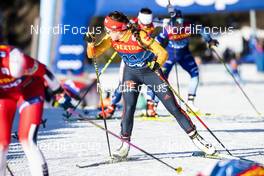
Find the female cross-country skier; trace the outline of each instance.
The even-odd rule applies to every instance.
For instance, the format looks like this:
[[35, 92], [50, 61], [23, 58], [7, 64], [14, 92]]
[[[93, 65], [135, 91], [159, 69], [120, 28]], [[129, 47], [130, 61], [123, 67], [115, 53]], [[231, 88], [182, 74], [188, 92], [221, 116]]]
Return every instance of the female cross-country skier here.
[[[139, 11], [138, 16], [139, 17], [130, 20], [130, 22], [137, 26], [138, 26], [138, 28], [145, 31], [149, 35], [150, 35], [154, 32], [153, 15], [152, 11], [150, 9], [146, 8], [143, 8]], [[120, 68], [119, 76], [120, 78], [118, 87], [116, 88], [112, 97], [112, 99], [111, 106], [110, 104], [104, 112], [106, 117], [107, 118], [111, 118], [115, 111], [117, 104], [121, 99], [122, 95], [122, 92], [120, 91], [120, 87], [122, 80], [123, 73], [124, 67], [125, 66], [123, 61], [121, 61]], [[154, 109], [154, 101], [152, 101], [151, 96], [147, 102], [146, 113], [147, 116], [151, 117], [155, 117], [156, 115], [156, 113]], [[103, 118], [103, 112], [100, 112], [99, 115], [100, 118]]]
[[[148, 36], [146, 32], [132, 28], [127, 17], [122, 12], [115, 11], [106, 16], [104, 23], [105, 29], [108, 35], [99, 43], [95, 44], [94, 34], [88, 33], [86, 39], [88, 43], [87, 52], [89, 58], [96, 58], [111, 47], [118, 52], [125, 64], [122, 85], [123, 89], [122, 92], [124, 99], [124, 106], [121, 124], [121, 137], [125, 140], [129, 141], [132, 134], [135, 108], [141, 85], [144, 84], [151, 88], [162, 102], [166, 108], [175, 118], [181, 127], [191, 139], [198, 148], [208, 154], [214, 154], [216, 151], [214, 147], [203, 139], [198, 133], [195, 126], [185, 112], [178, 105], [172, 92], [168, 87], [168, 83], [164, 77], [159, 65], [163, 65], [167, 58], [168, 54], [164, 48], [152, 38]], [[129, 152], [130, 147], [127, 143], [122, 143], [121, 147], [114, 152], [113, 156], [120, 159], [126, 158]]]
[[[199, 70], [197, 65], [189, 49], [189, 42], [191, 35], [196, 34], [200, 34], [208, 44], [216, 46], [218, 45], [218, 40], [212, 39], [210, 35], [206, 33], [202, 26], [195, 31], [192, 29], [194, 28], [192, 24], [185, 21], [182, 14], [180, 10], [175, 9], [171, 6], [168, 10], [171, 17], [171, 19], [168, 26], [164, 27], [162, 31], [155, 39], [160, 43], [165, 43], [166, 39], [168, 41], [167, 44], [166, 49], [169, 55], [168, 59], [162, 67], [165, 76], [167, 79], [171, 71], [173, 66], [177, 63], [190, 75], [191, 79], [189, 84], [188, 97], [188, 105], [196, 113], [200, 111], [198, 107], [195, 106], [194, 102], [196, 95], [197, 89], [199, 82]], [[149, 91], [148, 92], [149, 95], [156, 104], [158, 103], [158, 99], [156, 99], [153, 92]], [[188, 108], [187, 109], [188, 112], [192, 112]]]
[[29, 163], [30, 172], [32, 176], [48, 176], [48, 169], [47, 164], [43, 155], [36, 143], [38, 128], [42, 121], [42, 117], [44, 98], [44, 86], [47, 86], [53, 91], [54, 95], [63, 96], [59, 99], [59, 103], [66, 109], [72, 106], [70, 102], [71, 98], [65, 94], [59, 83], [48, 69], [44, 65], [24, 54], [17, 48], [7, 45], [0, 45], [0, 68], [1, 66], [0, 75], [0, 130], [1, 128], [0, 137], [0, 176], [4, 176], [6, 172], [6, 156], [11, 138], [11, 131], [16, 110], [17, 108], [20, 116], [18, 130], [18, 137]]

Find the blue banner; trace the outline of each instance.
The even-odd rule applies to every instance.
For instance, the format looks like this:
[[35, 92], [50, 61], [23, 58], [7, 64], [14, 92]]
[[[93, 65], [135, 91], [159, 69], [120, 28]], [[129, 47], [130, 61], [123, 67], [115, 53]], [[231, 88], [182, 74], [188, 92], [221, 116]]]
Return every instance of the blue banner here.
[[58, 28], [58, 32], [59, 34], [56, 40], [57, 41], [56, 45], [55, 54], [55, 68], [56, 72], [59, 72], [65, 74], [70, 71], [73, 74], [81, 74], [84, 69], [84, 61], [86, 53], [85, 43], [83, 39], [84, 35], [87, 31], [91, 19], [94, 15], [96, 7], [95, 0], [84, 1], [82, 0], [62, 0], [61, 7], [61, 15], [59, 23], [53, 27]]

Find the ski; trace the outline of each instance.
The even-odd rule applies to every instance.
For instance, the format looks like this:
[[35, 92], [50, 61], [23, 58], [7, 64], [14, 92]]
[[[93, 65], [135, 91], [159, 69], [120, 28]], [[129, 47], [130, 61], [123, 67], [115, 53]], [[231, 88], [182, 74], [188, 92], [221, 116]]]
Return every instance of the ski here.
[[156, 117], [152, 117], [142, 116], [141, 118], [137, 118], [141, 121], [153, 121], [166, 122], [170, 122], [174, 120], [174, 118], [170, 116], [166, 116], [162, 117], [158, 116]]
[[103, 119], [99, 119], [95, 117], [87, 117], [83, 118], [79, 117], [74, 117], [72, 118], [64, 118], [64, 121], [71, 122], [78, 122], [90, 120], [101, 120]]
[[[84, 118], [78, 117], [64, 118], [62, 119], [66, 122], [70, 122], [68, 123], [75, 122], [85, 122], [91, 120], [104, 120], [101, 118], [93, 117], [87, 116], [89, 117], [82, 117]], [[122, 119], [120, 118], [116, 118], [115, 117], [106, 119], [107, 120]]]
[[119, 159], [117, 158], [111, 158], [107, 160], [96, 162], [92, 163], [76, 164], [76, 167], [81, 168], [97, 167], [103, 165], [114, 164], [122, 162], [135, 161], [139, 159], [139, 157], [134, 157], [132, 158]]
[[[170, 117], [140, 117], [142, 118], [135, 117], [135, 120], [144, 121], [150, 121], [167, 122], [173, 122], [174, 120], [174, 118]], [[91, 120], [103, 120], [100, 118], [91, 117], [83, 118], [78, 118], [74, 117], [76, 118], [64, 118], [63, 120], [66, 122], [72, 123], [75, 122], [85, 122]], [[110, 118], [105, 120], [119, 120], [122, 118], [120, 117], [114, 117]]]
[[[165, 114], [159, 115], [155, 117], [147, 117], [146, 114], [139, 111], [135, 113], [135, 119], [139, 120], [140, 121], [149, 121], [168, 122], [174, 122], [174, 117], [170, 115]], [[89, 110], [90, 112], [87, 111], [86, 114], [88, 114], [84, 117], [83, 118], [79, 117], [67, 117], [63, 118], [63, 120], [70, 123], [71, 122], [84, 122], [90, 120], [101, 120], [103, 119], [98, 116], [99, 111], [95, 109], [96, 110]], [[215, 117], [216, 115], [217, 114], [206, 112], [208, 113], [197, 112], [197, 115], [201, 117]], [[119, 112], [115, 112], [118, 113], [109, 118], [105, 120], [110, 120], [121, 119], [121, 113]], [[192, 117], [196, 116], [192, 113], [189, 113], [187, 114], [191, 117]]]
[[76, 164], [76, 167], [81, 168], [96, 167], [101, 165], [112, 164], [112, 160], [107, 160], [105, 161], [97, 162], [89, 164]]
[[[163, 115], [155, 117], [148, 117], [141, 114], [142, 115], [135, 115], [135, 119], [142, 121], [154, 121], [165, 122], [169, 122], [174, 120], [174, 117], [173, 117], [169, 115]], [[63, 118], [64, 121], [69, 122], [84, 122], [90, 120], [101, 120], [103, 119], [95, 115], [94, 116], [90, 115], [92, 116], [78, 117], [74, 117], [66, 118], [68, 117]], [[105, 120], [110, 120], [121, 119], [121, 116], [117, 116], [115, 115], [112, 117]]]
[[200, 112], [195, 112], [195, 115], [194, 113], [190, 112], [186, 113], [191, 117], [195, 116], [196, 113], [197, 116], [202, 117], [213, 117], [218, 116], [216, 114], [208, 112], [204, 112], [198, 111]]
[[218, 153], [211, 155], [205, 153], [201, 151], [196, 151], [198, 152], [193, 152], [192, 156], [199, 157], [214, 159], [222, 160], [237, 159], [239, 160], [240, 158], [226, 154]]
[[231, 159], [240, 160], [244, 160], [249, 161], [251, 160], [244, 159], [239, 157], [233, 156], [226, 154], [220, 153], [216, 153], [212, 155], [207, 154], [201, 151], [196, 151], [198, 152], [193, 152], [192, 156], [199, 157], [214, 159], [223, 160], [233, 160]]

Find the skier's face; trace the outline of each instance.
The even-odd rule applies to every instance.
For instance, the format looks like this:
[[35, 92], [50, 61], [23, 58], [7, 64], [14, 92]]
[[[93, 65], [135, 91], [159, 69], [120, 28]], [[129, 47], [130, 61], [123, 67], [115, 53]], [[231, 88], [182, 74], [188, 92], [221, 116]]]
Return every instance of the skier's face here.
[[113, 41], [116, 41], [121, 39], [124, 33], [124, 31], [118, 31], [106, 30], [107, 34], [110, 36]]

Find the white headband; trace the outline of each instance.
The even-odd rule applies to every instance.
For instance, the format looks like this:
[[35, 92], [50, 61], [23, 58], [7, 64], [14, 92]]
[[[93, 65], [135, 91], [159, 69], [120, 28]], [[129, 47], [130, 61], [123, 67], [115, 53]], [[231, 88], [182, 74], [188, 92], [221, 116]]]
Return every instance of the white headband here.
[[151, 14], [146, 14], [139, 12], [138, 17], [138, 18], [140, 22], [141, 23], [145, 25], [148, 25], [152, 23], [153, 15]]

